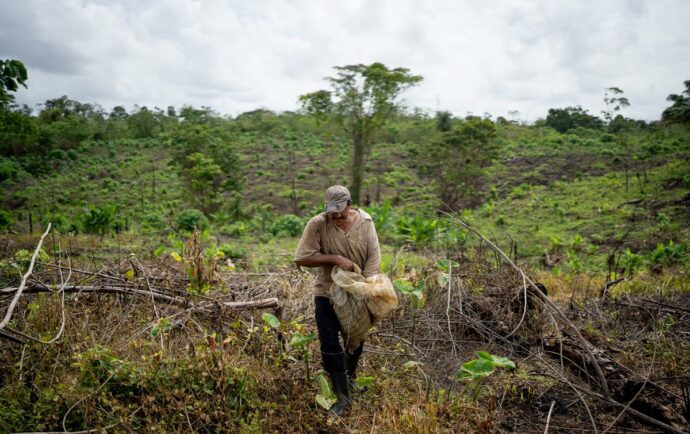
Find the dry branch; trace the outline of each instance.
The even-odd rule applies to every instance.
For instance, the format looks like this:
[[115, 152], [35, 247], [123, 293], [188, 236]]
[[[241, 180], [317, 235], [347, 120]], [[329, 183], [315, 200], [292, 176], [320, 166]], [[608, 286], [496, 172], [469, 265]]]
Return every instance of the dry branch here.
[[465, 228], [475, 234], [488, 244], [510, 264], [522, 277], [524, 284], [524, 304], [526, 309], [527, 303], [527, 283], [539, 297], [542, 302], [565, 324], [574, 331], [575, 337], [581, 344], [590, 360], [599, 380], [600, 385], [603, 395], [606, 399], [610, 399], [610, 394], [608, 384], [602, 370], [597, 361], [592, 350], [591, 345], [581, 334], [578, 328], [567, 317], [542, 291], [526, 274], [523, 270], [516, 265], [501, 249], [475, 229], [461, 219], [450, 214], [446, 213], [450, 220]]
[[[210, 307], [215, 304], [235, 309], [251, 309], [274, 308], [279, 307], [279, 299], [274, 297], [263, 299], [247, 301], [226, 302], [217, 300], [195, 303], [190, 300], [179, 297], [171, 296], [151, 291], [142, 290], [124, 286], [69, 286], [62, 289], [63, 292], [74, 293], [103, 293], [133, 295], [149, 298], [153, 297], [156, 301], [165, 302], [183, 307], [202, 308]], [[25, 293], [56, 292], [59, 288], [49, 285], [31, 284], [25, 288]], [[14, 293], [20, 288], [10, 287], [0, 289], [0, 294], [9, 294]]]
[[44, 239], [48, 234], [51, 227], [51, 223], [49, 223], [44, 234], [42, 235], [36, 248], [33, 254], [27, 271], [22, 278], [20, 285], [16, 290], [16, 292], [9, 306], [5, 316], [2, 322], [0, 322], [0, 330], [5, 328], [11, 319], [14, 310], [22, 294], [28, 278], [31, 274], [37, 257]]

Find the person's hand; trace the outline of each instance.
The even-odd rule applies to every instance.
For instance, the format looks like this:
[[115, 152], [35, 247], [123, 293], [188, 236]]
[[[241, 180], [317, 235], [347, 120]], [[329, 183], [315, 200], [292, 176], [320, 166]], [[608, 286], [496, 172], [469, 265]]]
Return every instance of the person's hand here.
[[354, 268], [354, 264], [351, 260], [347, 258], [342, 256], [338, 256], [338, 258], [335, 264], [343, 270], [346, 271], [352, 271]]

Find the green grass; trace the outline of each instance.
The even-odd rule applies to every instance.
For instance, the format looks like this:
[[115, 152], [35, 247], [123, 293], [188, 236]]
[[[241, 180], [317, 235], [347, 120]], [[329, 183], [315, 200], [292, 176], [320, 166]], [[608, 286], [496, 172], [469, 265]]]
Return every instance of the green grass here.
[[[511, 242], [508, 233], [518, 244], [518, 250], [523, 258], [529, 258], [533, 263], [548, 250], [553, 250], [554, 240], [560, 240], [562, 244], [561, 253], [565, 253], [568, 245], [579, 235], [584, 240], [578, 251], [579, 259], [592, 268], [604, 267], [607, 253], [613, 250], [618, 240], [635, 251], [652, 249], [659, 243], [671, 240], [682, 241], [690, 236], [690, 229], [687, 223], [687, 209], [677, 203], [690, 192], [687, 186], [669, 189], [664, 186], [690, 172], [690, 163], [686, 161], [674, 161], [647, 171], [647, 179], [642, 189], [635, 178], [631, 179], [626, 192], [624, 174], [620, 172], [611, 172], [603, 176], [588, 177], [570, 182], [556, 181], [548, 186], [530, 186], [513, 190], [507, 197], [495, 201], [471, 213], [469, 219], [472, 225], [486, 234], [494, 236], [505, 247]], [[667, 221], [660, 224], [658, 215], [663, 215]], [[642, 201], [638, 203], [627, 203], [636, 200]]]

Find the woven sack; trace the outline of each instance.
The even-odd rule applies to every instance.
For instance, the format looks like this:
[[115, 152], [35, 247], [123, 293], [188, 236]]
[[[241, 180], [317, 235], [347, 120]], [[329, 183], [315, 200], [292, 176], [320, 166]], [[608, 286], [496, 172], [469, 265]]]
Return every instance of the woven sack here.
[[331, 276], [334, 282], [330, 289], [331, 301], [340, 322], [343, 333], [346, 337], [346, 343], [349, 350], [356, 349], [365, 338], [369, 330], [375, 322], [380, 320], [392, 311], [398, 306], [398, 300], [390, 279], [384, 274], [379, 274], [366, 278], [362, 276], [359, 267], [355, 266], [355, 272], [348, 272], [334, 266]]
[[340, 323], [346, 346], [349, 352], [353, 352], [362, 342], [366, 338], [368, 331], [373, 324], [370, 314], [363, 296], [349, 293], [339, 283], [342, 273], [346, 273], [338, 267], [334, 267], [332, 274], [334, 282], [331, 286], [330, 291], [330, 297], [332, 305]]

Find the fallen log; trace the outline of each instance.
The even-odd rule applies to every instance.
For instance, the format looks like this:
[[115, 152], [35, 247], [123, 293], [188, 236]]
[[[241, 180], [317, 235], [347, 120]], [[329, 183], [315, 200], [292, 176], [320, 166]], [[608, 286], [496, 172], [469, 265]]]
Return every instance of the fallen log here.
[[[210, 301], [206, 300], [202, 302], [196, 303], [189, 299], [163, 294], [159, 292], [120, 286], [76, 286], [67, 286], [62, 290], [68, 293], [95, 293], [116, 294], [133, 295], [177, 305], [183, 307], [202, 308], [209, 307], [215, 304], [230, 308], [241, 310], [244, 309], [256, 309], [279, 308], [279, 301], [276, 297], [264, 299], [244, 301], [238, 301], [228, 302], [217, 300]], [[24, 288], [24, 293], [56, 292], [59, 288], [55, 286], [32, 284]], [[14, 287], [8, 287], [0, 289], [0, 294], [13, 294], [17, 292], [18, 288]]]

